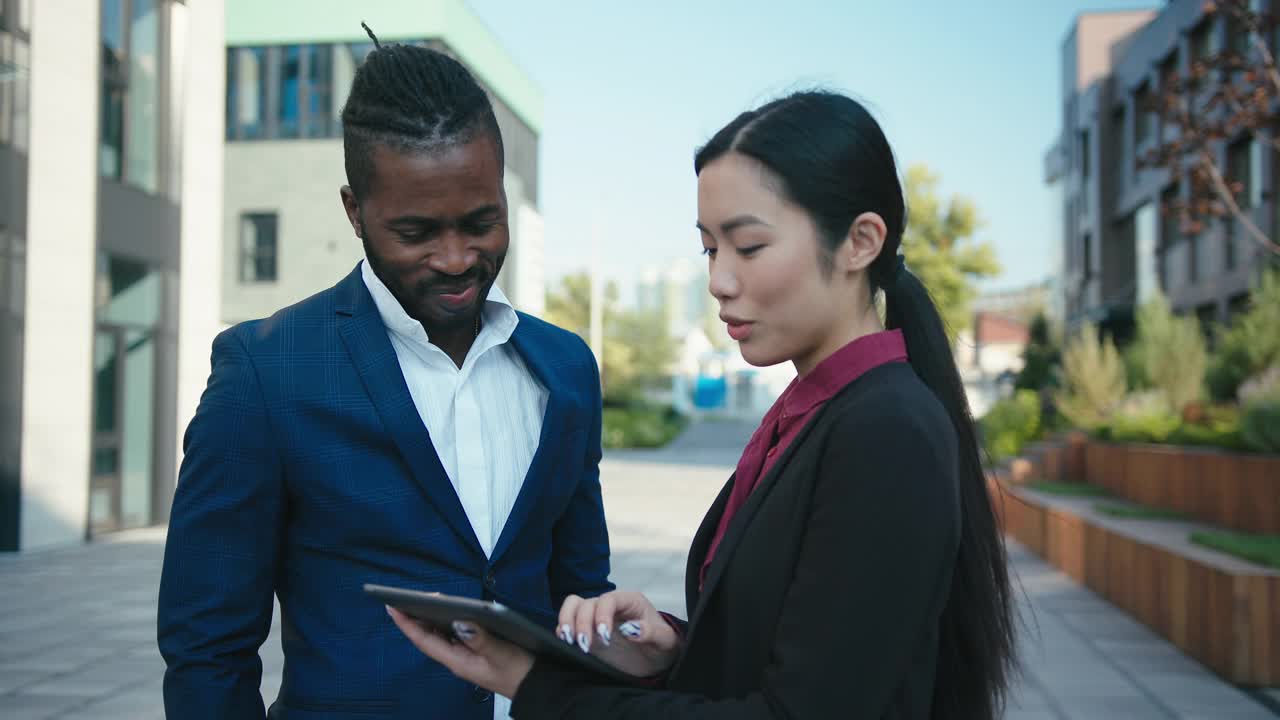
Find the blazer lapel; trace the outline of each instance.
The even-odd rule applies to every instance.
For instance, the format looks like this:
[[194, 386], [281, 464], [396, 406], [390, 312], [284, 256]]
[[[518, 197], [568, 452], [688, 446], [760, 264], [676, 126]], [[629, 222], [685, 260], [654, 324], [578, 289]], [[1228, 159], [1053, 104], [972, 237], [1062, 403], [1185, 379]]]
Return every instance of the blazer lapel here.
[[[691, 610], [690, 629], [704, 612], [715, 589], [745, 530], [749, 525], [752, 518], [775, 485], [791, 458], [802, 445], [825, 411], [825, 406], [810, 419], [783, 453], [777, 462], [764, 476], [748, 497], [746, 501], [730, 521], [723, 538], [707, 571], [706, 580], [699, 595], [695, 609]], [[728, 495], [723, 490], [721, 495]], [[697, 581], [696, 574], [693, 581]]]
[[403, 373], [381, 317], [363, 282], [358, 266], [337, 288], [336, 311], [339, 316], [338, 329], [351, 359], [378, 413], [414, 477], [447, 522], [468, 547], [483, 557], [483, 552], [459, 499], [440, 462], [425, 426], [408, 390]]
[[522, 321], [517, 326], [510, 340], [528, 368], [547, 391], [548, 399], [542, 422], [538, 446], [518, 495], [489, 560], [494, 563], [510, 546], [545, 490], [543, 484], [551, 478], [562, 448], [568, 411], [565, 395], [566, 380], [560, 376], [547, 351], [552, 349], [533, 335], [528, 323]]
[[698, 599], [702, 593], [699, 581], [701, 569], [711, 542], [714, 536], [731, 494], [736, 475], [732, 473], [705, 515], [693, 539], [687, 559], [686, 574], [686, 607], [690, 614], [698, 605]]

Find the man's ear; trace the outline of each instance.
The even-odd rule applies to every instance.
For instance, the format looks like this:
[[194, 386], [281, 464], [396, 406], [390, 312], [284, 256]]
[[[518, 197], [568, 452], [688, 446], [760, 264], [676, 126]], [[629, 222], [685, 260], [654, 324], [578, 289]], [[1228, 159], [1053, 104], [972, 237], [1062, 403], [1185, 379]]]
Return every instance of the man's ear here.
[[341, 200], [346, 214], [356, 236], [363, 239], [363, 230], [360, 218], [359, 205], [353, 190], [348, 185], [344, 185], [340, 189]]

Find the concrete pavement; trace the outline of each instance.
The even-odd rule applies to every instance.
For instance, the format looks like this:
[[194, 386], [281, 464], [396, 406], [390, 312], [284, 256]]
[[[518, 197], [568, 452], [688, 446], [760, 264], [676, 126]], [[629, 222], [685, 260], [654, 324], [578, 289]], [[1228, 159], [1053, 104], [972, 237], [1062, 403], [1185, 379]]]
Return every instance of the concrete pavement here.
[[[163, 663], [155, 647], [155, 600], [165, 534], [159, 529], [120, 534], [82, 547], [0, 556], [0, 682], [0, 719], [42, 718], [144, 720], [163, 717], [160, 688]], [[1020, 582], [1022, 673], [1007, 720], [1111, 718], [1161, 718], [1235, 720], [1277, 717], [1252, 696], [1225, 683], [1126, 615], [1016, 545], [1011, 547], [1011, 565]], [[725, 480], [752, 428], [735, 423], [698, 423], [667, 450], [610, 452], [601, 468], [614, 557], [614, 580], [620, 587], [645, 591], [660, 607], [683, 613], [683, 572], [688, 543], [700, 519]], [[275, 698], [282, 666], [277, 623], [264, 648], [263, 697]]]

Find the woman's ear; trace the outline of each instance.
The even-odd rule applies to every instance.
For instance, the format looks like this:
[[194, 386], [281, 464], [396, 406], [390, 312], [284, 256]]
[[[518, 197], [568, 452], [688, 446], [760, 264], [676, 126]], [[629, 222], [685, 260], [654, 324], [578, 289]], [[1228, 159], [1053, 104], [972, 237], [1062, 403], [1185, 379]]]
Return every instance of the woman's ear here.
[[849, 229], [845, 242], [843, 242], [837, 255], [837, 268], [846, 272], [855, 272], [862, 271], [869, 267], [881, 253], [887, 234], [887, 227], [882, 217], [875, 212], [864, 212], [855, 218]]

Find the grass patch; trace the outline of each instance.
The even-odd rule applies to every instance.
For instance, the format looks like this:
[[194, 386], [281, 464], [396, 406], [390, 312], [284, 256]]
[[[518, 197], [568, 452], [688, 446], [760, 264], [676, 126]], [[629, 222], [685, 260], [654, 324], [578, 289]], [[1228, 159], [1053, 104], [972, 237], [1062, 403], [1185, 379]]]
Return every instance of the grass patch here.
[[1241, 559], [1280, 570], [1280, 535], [1260, 535], [1221, 531], [1223, 532], [1193, 532], [1189, 538], [1193, 543], [1229, 554]]
[[1093, 506], [1095, 510], [1109, 516], [1118, 518], [1156, 520], [1187, 520], [1186, 516], [1178, 512], [1166, 509], [1137, 505], [1126, 505], [1114, 503], [1098, 503]]
[[1032, 490], [1052, 495], [1072, 497], [1111, 497], [1111, 493], [1105, 489], [1085, 483], [1046, 481], [1036, 481], [1025, 486]]

